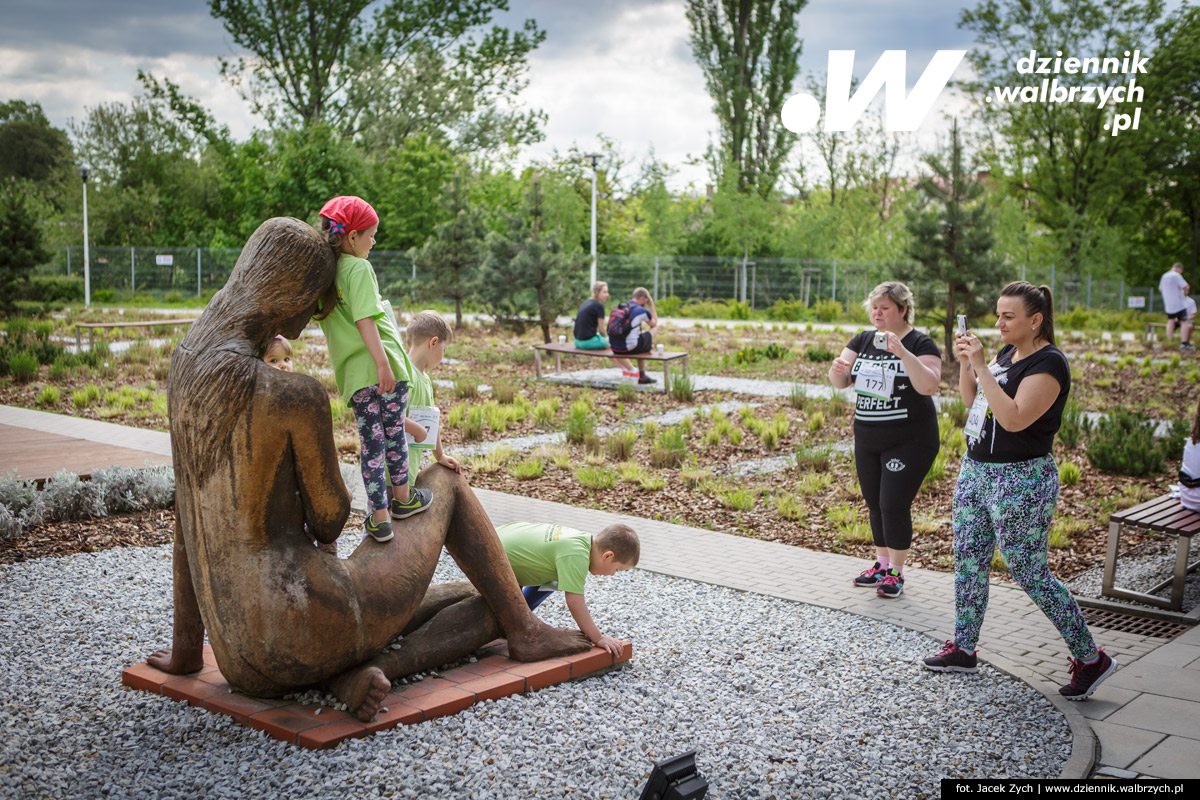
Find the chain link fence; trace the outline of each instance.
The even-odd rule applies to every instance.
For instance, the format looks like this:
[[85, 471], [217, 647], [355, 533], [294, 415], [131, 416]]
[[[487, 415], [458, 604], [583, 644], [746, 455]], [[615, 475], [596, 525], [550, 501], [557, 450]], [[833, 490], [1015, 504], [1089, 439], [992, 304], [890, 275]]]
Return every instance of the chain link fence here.
[[[768, 309], [779, 299], [811, 306], [822, 300], [835, 299], [848, 308], [862, 302], [872, 287], [886, 280], [903, 280], [922, 298], [945, 299], [945, 288], [913, 280], [917, 269], [909, 262], [768, 258], [749, 260], [722, 257], [601, 255], [598, 261], [598, 277], [607, 281], [613, 298], [627, 298], [637, 286], [647, 287], [655, 298], [675, 297], [683, 301], [739, 301], [753, 310]], [[91, 247], [89, 253], [92, 297], [136, 297], [209, 296], [224, 285], [241, 251], [237, 248]], [[1116, 311], [1132, 308], [1153, 313], [1162, 303], [1155, 287], [1128, 286], [1122, 281], [1092, 279], [1091, 275], [1060, 275], [1052, 265], [1044, 268], [1013, 267], [1000, 283], [1018, 279], [1051, 285], [1058, 313], [1075, 308]], [[370, 257], [382, 289], [404, 280], [413, 288], [427, 278], [402, 251], [374, 250]], [[39, 269], [39, 274], [83, 276], [83, 252], [81, 247], [59, 248], [52, 262]], [[591, 287], [580, 286], [580, 297], [586, 297]]]

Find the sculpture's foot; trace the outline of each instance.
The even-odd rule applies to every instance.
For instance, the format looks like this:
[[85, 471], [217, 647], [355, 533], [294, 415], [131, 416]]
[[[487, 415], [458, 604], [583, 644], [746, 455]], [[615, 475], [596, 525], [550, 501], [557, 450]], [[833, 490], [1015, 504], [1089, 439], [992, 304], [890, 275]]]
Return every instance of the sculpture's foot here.
[[369, 722], [379, 710], [384, 699], [390, 690], [391, 684], [381, 669], [376, 666], [363, 665], [349, 670], [328, 682], [327, 688], [346, 704], [349, 713], [362, 722]]
[[193, 653], [180, 651], [173, 648], [166, 648], [154, 652], [146, 659], [149, 665], [169, 674], [186, 674], [198, 671], [204, 666], [202, 654], [198, 652]]
[[536, 617], [532, 617], [533, 623], [524, 630], [507, 636], [510, 657], [517, 661], [528, 662], [574, 654], [586, 651], [592, 647], [592, 643], [580, 630], [550, 627]]

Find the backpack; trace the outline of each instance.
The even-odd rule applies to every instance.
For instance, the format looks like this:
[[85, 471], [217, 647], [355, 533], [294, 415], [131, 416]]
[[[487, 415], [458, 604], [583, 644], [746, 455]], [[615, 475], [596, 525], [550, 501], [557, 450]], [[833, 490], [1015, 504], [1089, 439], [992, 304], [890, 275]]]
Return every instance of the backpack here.
[[631, 303], [622, 302], [613, 308], [608, 319], [606, 331], [610, 338], [620, 338], [627, 337], [632, 329], [631, 317], [634, 309]]

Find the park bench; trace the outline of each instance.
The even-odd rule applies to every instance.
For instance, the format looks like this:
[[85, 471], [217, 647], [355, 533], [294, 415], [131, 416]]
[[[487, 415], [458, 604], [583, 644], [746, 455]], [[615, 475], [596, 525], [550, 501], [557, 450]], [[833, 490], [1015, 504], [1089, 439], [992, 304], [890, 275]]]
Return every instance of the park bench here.
[[1147, 322], [1145, 325], [1145, 337], [1147, 341], [1151, 341], [1157, 339], [1157, 333], [1156, 329], [1161, 328], [1165, 335], [1166, 323], [1154, 322]]
[[561, 373], [562, 355], [577, 355], [611, 359], [624, 358], [632, 361], [637, 360], [657, 361], [662, 363], [664, 372], [663, 391], [669, 391], [670, 383], [669, 369], [672, 361], [681, 360], [682, 377], [686, 379], [688, 375], [688, 352], [660, 352], [654, 349], [650, 352], [633, 355], [614, 353], [611, 349], [595, 350], [580, 349], [569, 343], [551, 343], [534, 345], [537, 379], [543, 378], [542, 361], [543, 353], [553, 353], [555, 357], [555, 373]]
[[191, 325], [197, 319], [180, 319], [178, 320], [154, 321], [138, 321], [107, 323], [75, 323], [75, 329], [77, 352], [82, 352], [82, 331], [86, 329], [89, 334], [89, 350], [92, 346], [94, 341], [94, 330], [98, 328], [117, 328]]
[[[1188, 557], [1191, 537], [1200, 531], [1200, 513], [1183, 507], [1178, 497], [1166, 495], [1111, 515], [1101, 594], [1110, 597], [1131, 600], [1177, 612], [1181, 610], [1187, 573], [1200, 565], [1200, 560], [1189, 566]], [[1124, 529], [1142, 529], [1176, 536], [1176, 556], [1172, 576], [1144, 593], [1116, 586], [1115, 579], [1120, 537]], [[1153, 595], [1168, 586], [1172, 587], [1170, 599], [1166, 600]]]

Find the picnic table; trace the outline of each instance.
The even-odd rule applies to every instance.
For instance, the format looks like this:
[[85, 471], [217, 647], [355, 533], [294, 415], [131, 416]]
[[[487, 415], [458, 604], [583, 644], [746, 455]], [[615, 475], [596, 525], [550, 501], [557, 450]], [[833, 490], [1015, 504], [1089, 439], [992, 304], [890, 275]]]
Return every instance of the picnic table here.
[[591, 350], [577, 348], [571, 343], [553, 342], [534, 345], [537, 379], [543, 378], [542, 359], [543, 353], [553, 353], [555, 358], [555, 373], [561, 373], [562, 369], [561, 364], [563, 355], [576, 355], [611, 359], [648, 360], [662, 363], [664, 372], [663, 391], [669, 391], [670, 381], [670, 363], [677, 360], [681, 362], [682, 376], [688, 378], [688, 352], [653, 351], [636, 354], [614, 353], [611, 349]]
[[[1166, 495], [1111, 515], [1101, 593], [1105, 596], [1136, 601], [1145, 604], [1174, 611], [1181, 611], [1187, 573], [1200, 566], [1200, 561], [1189, 565], [1188, 560], [1191, 537], [1200, 531], [1200, 513], [1183, 507], [1178, 497]], [[1176, 553], [1172, 576], [1144, 593], [1116, 586], [1115, 579], [1120, 537], [1125, 528], [1148, 530], [1176, 536]], [[1171, 586], [1170, 600], [1159, 598], [1154, 593]]]
[[77, 352], [82, 352], [82, 330], [89, 330], [89, 350], [94, 342], [94, 329], [116, 328], [170, 326], [187, 325], [194, 323], [197, 319], [177, 319], [179, 320], [137, 321], [106, 323], [75, 323], [75, 329]]

